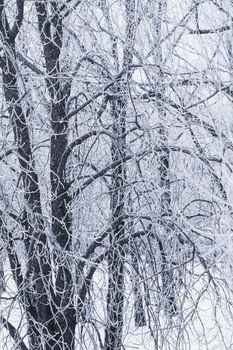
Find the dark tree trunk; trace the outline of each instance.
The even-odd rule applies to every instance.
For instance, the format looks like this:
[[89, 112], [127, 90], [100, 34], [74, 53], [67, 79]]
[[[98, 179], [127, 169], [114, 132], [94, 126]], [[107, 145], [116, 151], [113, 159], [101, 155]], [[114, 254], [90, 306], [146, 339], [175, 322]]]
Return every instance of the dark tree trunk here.
[[67, 138], [68, 128], [68, 121], [66, 115], [66, 102], [69, 95], [69, 86], [66, 92], [64, 92], [61, 81], [60, 56], [62, 48], [63, 28], [59, 12], [59, 4], [52, 3], [53, 22], [49, 20], [45, 2], [36, 2], [36, 6], [38, 17], [38, 22], [41, 40], [43, 46], [47, 72], [49, 77], [46, 82], [50, 96], [51, 106], [51, 125], [53, 133], [51, 138], [50, 169], [50, 175], [52, 195], [51, 207], [52, 209], [52, 231], [55, 238], [62, 251], [54, 255], [55, 263], [57, 267], [55, 286], [57, 311], [56, 316], [56, 321], [58, 329], [58, 342], [62, 345], [61, 349], [74, 349], [75, 343], [75, 337], [76, 315], [74, 307], [73, 292], [73, 277], [71, 272], [71, 268], [65, 260], [63, 254], [71, 250], [72, 242], [72, 221], [71, 212], [69, 206], [71, 201], [66, 180], [66, 174], [65, 163], [60, 169], [60, 162], [63, 154], [67, 149], [68, 142]]
[[[6, 55], [1, 59], [1, 65], [5, 98], [9, 106], [9, 113], [13, 126], [15, 140], [17, 147], [19, 164], [21, 169], [24, 188], [24, 197], [27, 204], [24, 217], [25, 239], [24, 241], [27, 255], [27, 270], [26, 279], [33, 281], [31, 284], [24, 281], [28, 288], [25, 292], [30, 308], [26, 305], [26, 309], [28, 316], [29, 338], [31, 344], [37, 344], [39, 350], [42, 346], [42, 339], [47, 337], [47, 328], [53, 326], [53, 320], [52, 303], [49, 296], [51, 269], [48, 246], [43, 224], [40, 197], [40, 192], [38, 182], [38, 177], [34, 169], [30, 138], [26, 119], [20, 103], [20, 96], [18, 91], [17, 74], [14, 63], [11, 59], [16, 59], [15, 55], [14, 38], [6, 34], [5, 39], [6, 52], [10, 50], [13, 57]], [[40, 327], [45, 324], [46, 327]]]
[[[34, 169], [33, 159], [27, 123], [20, 101], [20, 95], [18, 91], [15, 48], [15, 39], [17, 31], [13, 34], [8, 23], [4, 10], [4, 5], [0, 5], [0, 12], [1, 18], [0, 29], [3, 36], [6, 54], [1, 59], [1, 65], [5, 98], [9, 106], [8, 110], [11, 117], [17, 146], [24, 187], [24, 196], [27, 204], [23, 221], [25, 230], [25, 244], [27, 255], [26, 291], [29, 342], [32, 349], [44, 349], [48, 350], [73, 349], [75, 333], [75, 314], [73, 305], [72, 284], [72, 278], [69, 268], [57, 254], [55, 262], [58, 266], [55, 287], [55, 294], [52, 289], [51, 266], [50, 255], [43, 224], [38, 177]], [[52, 105], [51, 122], [54, 134], [51, 140], [51, 168], [52, 208], [53, 219], [52, 226], [53, 232], [62, 251], [70, 250], [71, 244], [71, 218], [68, 212], [68, 206], [70, 199], [65, 188], [65, 169], [59, 169], [59, 163], [62, 155], [67, 145], [67, 133], [68, 123], [65, 118], [65, 99], [62, 94], [61, 86], [58, 75], [59, 71], [59, 60], [62, 41], [62, 30], [61, 23], [55, 15], [54, 21], [55, 33], [52, 38], [50, 30], [51, 24], [46, 13], [46, 7], [42, 1], [37, 6], [40, 33], [43, 45], [46, 65], [48, 75], [47, 84], [51, 98]]]

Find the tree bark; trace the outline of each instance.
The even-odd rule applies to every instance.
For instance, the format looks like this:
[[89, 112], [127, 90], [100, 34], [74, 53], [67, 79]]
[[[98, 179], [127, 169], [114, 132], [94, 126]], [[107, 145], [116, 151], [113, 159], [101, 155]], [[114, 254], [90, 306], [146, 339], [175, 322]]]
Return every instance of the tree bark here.
[[55, 287], [57, 312], [56, 317], [57, 326], [59, 331], [58, 339], [58, 343], [62, 344], [62, 349], [74, 349], [75, 343], [75, 337], [76, 315], [74, 307], [73, 292], [73, 279], [70, 266], [64, 260], [62, 252], [70, 251], [72, 247], [72, 218], [69, 206], [71, 201], [66, 180], [66, 162], [61, 169], [60, 164], [63, 155], [67, 149], [68, 143], [67, 137], [68, 129], [68, 121], [66, 113], [66, 103], [71, 89], [66, 85], [67, 90], [64, 92], [61, 79], [62, 74], [60, 66], [60, 58], [63, 42], [63, 26], [59, 10], [59, 6], [56, 2], [51, 3], [53, 18], [50, 22], [45, 2], [36, 2], [39, 30], [43, 47], [47, 73], [48, 77], [46, 82], [50, 96], [51, 108], [51, 126], [53, 133], [51, 138], [50, 157], [50, 174], [52, 197], [51, 203], [52, 215], [52, 231], [54, 236], [61, 249], [61, 253], [54, 254], [55, 264], [57, 268]]
[[[38, 177], [34, 167], [31, 145], [27, 123], [20, 101], [21, 100], [18, 88], [15, 49], [15, 38], [9, 31], [9, 26], [5, 17], [5, 27], [1, 31], [4, 37], [4, 47], [5, 53], [1, 60], [2, 77], [3, 81], [5, 99], [9, 106], [8, 110], [12, 122], [15, 140], [17, 147], [19, 164], [22, 172], [22, 177], [24, 189], [24, 197], [26, 204], [24, 215], [24, 221], [25, 237], [24, 242], [27, 254], [27, 268], [26, 279], [31, 280], [27, 291], [25, 292], [30, 303], [30, 307], [26, 307], [28, 317], [28, 321], [30, 343], [33, 345], [37, 344], [39, 349], [41, 348], [42, 339], [47, 337], [47, 328], [53, 328], [53, 314], [48, 292], [50, 288], [51, 267], [47, 239], [44, 230], [44, 224], [42, 218], [42, 214], [40, 196], [40, 191], [38, 183]], [[1, 8], [1, 16], [5, 9]], [[42, 323], [46, 327], [41, 327]], [[41, 334], [40, 339], [37, 338]]]
[[[110, 248], [108, 256], [108, 268], [109, 276], [108, 283], [107, 306], [107, 323], [105, 333], [105, 350], [120, 350], [122, 342], [123, 322], [124, 286], [124, 247], [119, 242], [124, 236], [124, 220], [121, 220], [116, 226], [112, 227], [109, 240], [110, 242]], [[125, 103], [120, 99], [112, 103], [113, 129], [114, 133], [120, 138], [112, 141], [111, 153], [112, 155], [112, 161], [117, 161], [123, 159], [125, 155], [125, 136], [121, 136], [125, 134]], [[124, 204], [125, 196], [124, 192], [125, 174], [125, 164], [123, 163], [113, 170], [111, 205], [112, 220], [113, 222], [123, 215], [124, 209]]]
[[[122, 346], [123, 324], [124, 292], [124, 259], [125, 255], [124, 246], [119, 242], [125, 236], [125, 221], [121, 220], [112, 230], [109, 237], [110, 245], [110, 249], [108, 259], [108, 269], [109, 273], [107, 301], [107, 325], [105, 331], [105, 350], [120, 350]], [[133, 60], [133, 50], [137, 24], [135, 17], [135, 0], [130, 0], [125, 3], [126, 25], [126, 36], [123, 61], [123, 67], [126, 73], [119, 83], [114, 89], [114, 93], [119, 96], [117, 100], [111, 102], [111, 113], [113, 120], [113, 133], [118, 137], [112, 140], [111, 155], [113, 162], [123, 160], [126, 155], [126, 112], [129, 93], [128, 81], [131, 76], [131, 71], [130, 66]], [[125, 207], [125, 190], [124, 188], [126, 176], [126, 164], [122, 161], [113, 171], [111, 201], [111, 210], [113, 222], [123, 215]]]

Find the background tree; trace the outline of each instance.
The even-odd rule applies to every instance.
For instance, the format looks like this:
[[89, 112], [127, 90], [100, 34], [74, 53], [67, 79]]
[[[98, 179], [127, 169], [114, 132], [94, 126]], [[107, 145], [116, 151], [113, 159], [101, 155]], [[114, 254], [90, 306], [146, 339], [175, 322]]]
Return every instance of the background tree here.
[[[117, 350], [136, 345], [156, 349], [231, 348], [231, 338], [227, 330], [232, 321], [232, 225], [231, 184], [232, 166], [231, 153], [233, 149], [231, 128], [232, 80], [232, 4], [228, 1], [185, 1], [180, 4], [171, 0], [115, 1], [109, 0], [91, 1], [34, 1], [0, 0], [1, 77], [0, 184], [0, 217], [1, 235], [0, 248], [3, 264], [0, 274], [1, 337], [4, 350], [10, 338], [10, 348], [33, 349], [94, 349]], [[207, 321], [202, 310], [207, 312]]]

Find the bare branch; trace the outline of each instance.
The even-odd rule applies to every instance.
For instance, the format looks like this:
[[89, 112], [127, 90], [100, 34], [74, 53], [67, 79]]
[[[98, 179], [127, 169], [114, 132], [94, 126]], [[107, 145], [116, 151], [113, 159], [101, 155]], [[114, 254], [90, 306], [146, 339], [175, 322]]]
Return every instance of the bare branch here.
[[220, 33], [230, 30], [232, 28], [228, 25], [223, 26], [218, 28], [212, 29], [195, 29], [187, 28], [189, 32], [189, 34], [205, 35], [209, 34], [213, 34]]
[[7, 330], [8, 330], [11, 337], [14, 340], [15, 344], [16, 347], [21, 349], [22, 350], [28, 350], [28, 349], [25, 344], [20, 335], [18, 330], [7, 320], [4, 317], [0, 316], [0, 321]]

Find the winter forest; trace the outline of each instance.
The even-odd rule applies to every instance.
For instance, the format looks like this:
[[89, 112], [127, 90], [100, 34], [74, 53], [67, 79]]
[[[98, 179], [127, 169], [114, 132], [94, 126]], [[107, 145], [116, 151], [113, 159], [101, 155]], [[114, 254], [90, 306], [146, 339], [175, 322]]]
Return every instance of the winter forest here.
[[233, 69], [233, 0], [0, 0], [0, 350], [233, 350]]

